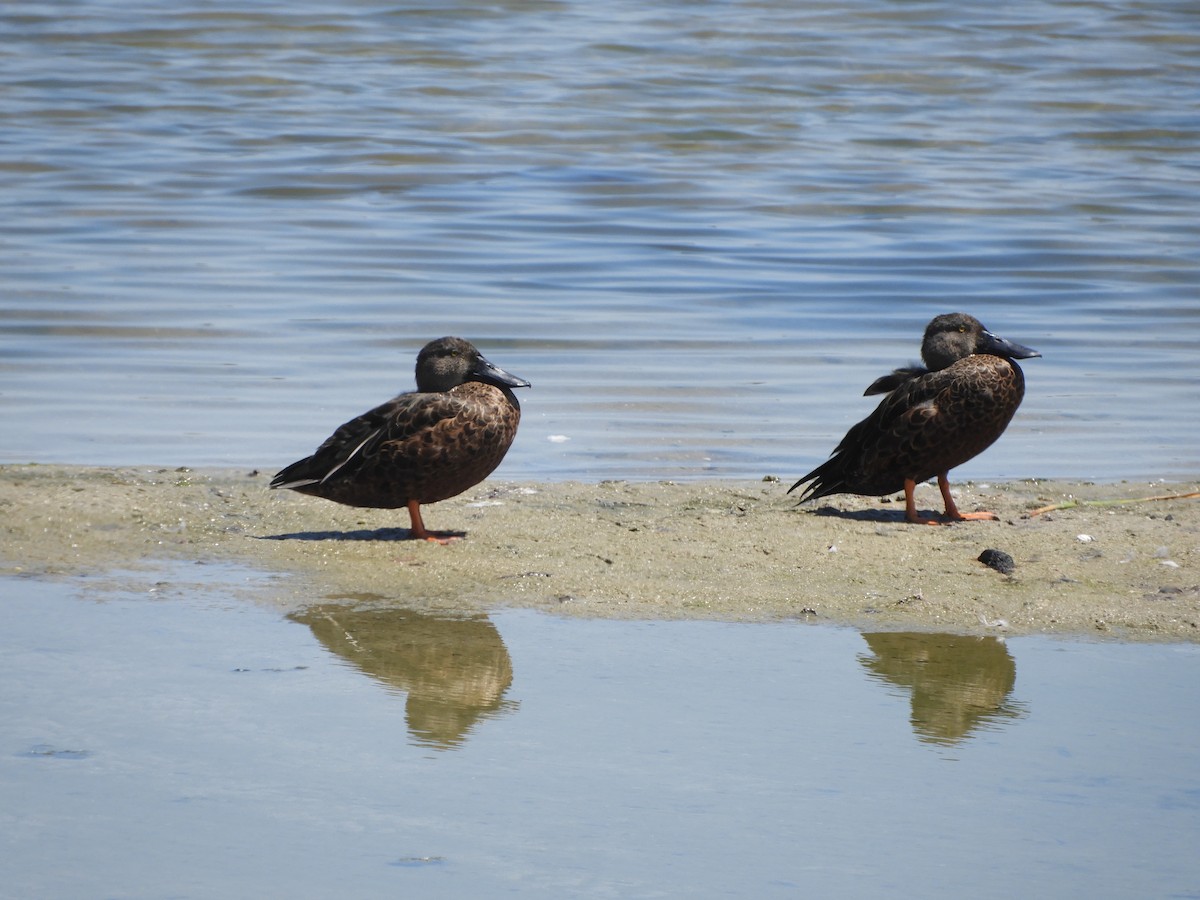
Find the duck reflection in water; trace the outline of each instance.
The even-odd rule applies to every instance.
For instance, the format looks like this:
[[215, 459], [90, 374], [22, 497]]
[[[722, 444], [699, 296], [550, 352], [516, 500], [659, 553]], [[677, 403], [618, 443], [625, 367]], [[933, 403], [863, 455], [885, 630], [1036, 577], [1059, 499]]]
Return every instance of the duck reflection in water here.
[[1015, 683], [1015, 663], [1004, 642], [996, 638], [924, 633], [871, 633], [862, 635], [874, 655], [860, 655], [859, 661], [870, 674], [911, 693], [911, 722], [915, 734], [922, 742], [947, 745], [958, 744], [977, 730], [997, 726], [1005, 720], [1020, 718], [1025, 710], [1008, 700]]
[[439, 749], [451, 749], [462, 745], [478, 722], [516, 708], [516, 704], [503, 698], [513, 679], [512, 660], [496, 627], [486, 616], [440, 617], [402, 609], [361, 609], [322, 604], [290, 617], [308, 626], [322, 644], [389, 689], [406, 693], [406, 722], [413, 742]]

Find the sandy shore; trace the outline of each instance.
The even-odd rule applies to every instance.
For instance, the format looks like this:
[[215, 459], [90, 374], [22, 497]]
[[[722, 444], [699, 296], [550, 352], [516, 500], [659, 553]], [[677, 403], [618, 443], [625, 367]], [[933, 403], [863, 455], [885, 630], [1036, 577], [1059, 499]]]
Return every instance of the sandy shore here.
[[[1124, 483], [1115, 485], [1033, 482], [956, 485], [961, 510], [992, 509], [1002, 520], [935, 527], [905, 525], [901, 502], [851, 497], [799, 507], [779, 481], [737, 482], [512, 484], [493, 480], [464, 495], [425, 509], [429, 528], [465, 531], [466, 538], [446, 546], [404, 540], [408, 516], [402, 511], [358, 510], [287, 492], [267, 491], [267, 475], [247, 472], [11, 465], [0, 467], [0, 573], [52, 575], [100, 574], [123, 578], [159, 560], [241, 563], [281, 577], [265, 578], [257, 590], [288, 610], [337, 599], [429, 609], [462, 610], [526, 607], [582, 616], [636, 618], [800, 619], [881, 628], [935, 629], [960, 632], [1100, 634], [1131, 638], [1200, 640], [1200, 499], [1141, 500], [1197, 491], [1197, 484]], [[988, 548], [1011, 555], [1016, 568], [1007, 576], [977, 561]], [[938, 509], [937, 488], [926, 486], [918, 494], [923, 509]], [[1062, 504], [1066, 507], [1033, 514], [1033, 509]]]

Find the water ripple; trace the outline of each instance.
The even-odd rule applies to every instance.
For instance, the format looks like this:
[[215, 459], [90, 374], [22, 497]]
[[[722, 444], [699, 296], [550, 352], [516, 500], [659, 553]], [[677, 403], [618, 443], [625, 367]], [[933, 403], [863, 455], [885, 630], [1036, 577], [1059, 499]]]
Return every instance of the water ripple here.
[[1191, 475], [1200, 470], [1194, 408], [1200, 382], [1200, 254], [1197, 92], [1200, 19], [1186, 4], [1049, 3], [1001, 8], [859, 0], [836, 8], [760, 0], [737, 10], [710, 4], [507, 0], [484, 8], [304, 0], [279, 10], [228, 10], [190, 1], [167, 8], [84, 0], [47, 12], [40, 4], [13, 1], [0, 10], [0, 191], [5, 215], [0, 222], [0, 407], [7, 422], [0, 458], [100, 463], [265, 465], [296, 457], [338, 419], [410, 386], [414, 351], [433, 335], [465, 333], [505, 366], [533, 380], [521, 436], [502, 472], [517, 477], [674, 477], [795, 473], [808, 469], [871, 404], [857, 394], [881, 372], [913, 359], [925, 320], [959, 307], [1046, 355], [1028, 364], [1029, 397], [1005, 439], [966, 470], [981, 477], [1043, 475], [1102, 478]]

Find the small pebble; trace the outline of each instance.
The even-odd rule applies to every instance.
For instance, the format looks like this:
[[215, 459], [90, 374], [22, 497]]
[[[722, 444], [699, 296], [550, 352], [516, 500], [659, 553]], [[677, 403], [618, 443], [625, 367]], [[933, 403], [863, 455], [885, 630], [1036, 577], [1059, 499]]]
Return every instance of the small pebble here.
[[1085, 534], [1077, 534], [1077, 540], [1083, 543], [1087, 543], [1091, 542], [1095, 540], [1093, 536]]
[[978, 558], [980, 562], [1003, 574], [1010, 575], [1015, 569], [1015, 564], [1013, 558], [1006, 552], [996, 549], [989, 548], [983, 551]]

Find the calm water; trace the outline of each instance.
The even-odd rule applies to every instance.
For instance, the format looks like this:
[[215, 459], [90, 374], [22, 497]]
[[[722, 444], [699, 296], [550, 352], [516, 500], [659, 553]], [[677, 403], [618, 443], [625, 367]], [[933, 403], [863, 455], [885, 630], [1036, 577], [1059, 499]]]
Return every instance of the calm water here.
[[1139, 645], [871, 633], [798, 624], [639, 623], [562, 620], [524, 611], [450, 621], [398, 609], [355, 613], [328, 602], [291, 618], [222, 595], [224, 587], [262, 579], [253, 572], [193, 566], [148, 573], [131, 591], [103, 584], [0, 580], [0, 844], [0, 896], [5, 898], [466, 897], [513, 895], [536, 897], [1195, 897], [1200, 895], [1200, 768], [1200, 648], [1194, 645]]
[[876, 375], [914, 359], [922, 326], [935, 313], [961, 308], [1046, 356], [1028, 363], [1029, 397], [1004, 441], [960, 472], [965, 477], [1172, 477], [1200, 473], [1196, 404], [1200, 380], [1200, 6], [1190, 2], [1019, 2], [1000, 5], [862, 0], [837, 4], [511, 0], [485, 5], [359, 0], [286, 3], [5, 2], [0, 16], [0, 461], [277, 467], [310, 451], [337, 423], [411, 385], [412, 356], [427, 339], [450, 332], [472, 337], [495, 362], [531, 380], [522, 434], [500, 473], [514, 479], [800, 475], [872, 406], [858, 394]]

